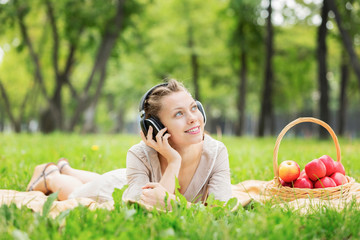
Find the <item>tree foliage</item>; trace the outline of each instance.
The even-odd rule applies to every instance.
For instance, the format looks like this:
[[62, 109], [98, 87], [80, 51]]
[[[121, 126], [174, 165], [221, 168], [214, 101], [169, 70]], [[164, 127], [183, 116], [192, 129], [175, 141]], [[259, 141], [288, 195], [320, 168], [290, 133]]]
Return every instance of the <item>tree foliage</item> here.
[[[0, 67], [0, 82], [3, 87], [0, 103], [0, 126], [11, 121], [15, 130], [29, 126], [29, 122], [39, 122], [44, 131], [58, 130], [81, 131], [136, 131], [138, 101], [147, 89], [167, 78], [175, 78], [183, 82], [197, 98], [202, 101], [208, 116], [207, 130], [214, 132], [220, 129], [232, 134], [235, 125], [246, 133], [255, 133], [261, 105], [265, 62], [266, 1], [234, 0], [185, 1], [173, 0], [138, 0], [134, 1], [114, 0], [105, 2], [98, 0], [27, 0], [10, 0], [0, 3], [0, 47], [4, 54]], [[274, 1], [273, 24], [274, 40], [272, 101], [275, 119], [282, 117], [290, 120], [297, 116], [308, 115], [319, 117], [316, 51], [316, 33], [319, 22], [321, 3], [298, 0], [294, 1]], [[331, 113], [339, 109], [341, 47], [343, 38], [337, 26], [335, 15], [330, 11], [327, 24], [328, 68], [327, 79], [329, 83], [329, 105]], [[354, 50], [359, 55], [359, 37], [358, 32], [360, 9], [358, 2], [349, 0], [337, 4], [344, 28], [350, 34]], [[349, 111], [354, 111], [359, 100], [358, 85], [354, 73], [350, 68], [348, 85]]]

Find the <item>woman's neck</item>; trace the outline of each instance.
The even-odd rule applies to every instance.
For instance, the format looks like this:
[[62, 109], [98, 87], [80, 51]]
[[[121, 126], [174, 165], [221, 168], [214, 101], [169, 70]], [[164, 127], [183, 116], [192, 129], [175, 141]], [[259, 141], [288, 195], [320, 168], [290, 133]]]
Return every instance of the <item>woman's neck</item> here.
[[[180, 155], [182, 159], [181, 162], [181, 169], [183, 169], [195, 164], [197, 165], [201, 157], [201, 156], [203, 149], [203, 140], [202, 142], [184, 147], [178, 148], [180, 147], [174, 147], [174, 148]], [[167, 165], [167, 161], [163, 156], [159, 154], [159, 158], [162, 170], [162, 172], [166, 169]]]
[[203, 147], [203, 142], [201, 142], [199, 143], [190, 145], [185, 147], [179, 148], [174, 148], [178, 151], [182, 158], [182, 162], [180, 166], [185, 167], [192, 164], [198, 160], [199, 160], [202, 153]]

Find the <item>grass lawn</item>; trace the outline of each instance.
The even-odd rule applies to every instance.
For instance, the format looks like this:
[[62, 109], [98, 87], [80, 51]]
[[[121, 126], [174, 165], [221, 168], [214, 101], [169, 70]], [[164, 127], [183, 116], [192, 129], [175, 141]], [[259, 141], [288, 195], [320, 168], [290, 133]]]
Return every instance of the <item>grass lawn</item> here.
[[[0, 239], [164, 239], [360, 239], [360, 211], [357, 203], [349, 204], [341, 213], [326, 207], [307, 215], [302, 215], [295, 211], [254, 203], [233, 213], [226, 207], [216, 207], [212, 208], [196, 205], [188, 209], [181, 206], [168, 213], [148, 212], [134, 205], [128, 206], [118, 201], [113, 211], [101, 210], [90, 211], [82, 206], [65, 212], [54, 219], [33, 212], [26, 208], [18, 209], [14, 206], [0, 206]], [[129, 148], [140, 141], [140, 136], [124, 135], [82, 135], [57, 133], [49, 135], [5, 134], [0, 135], [0, 189], [11, 189], [24, 191], [36, 165], [46, 162], [56, 161], [61, 157], [67, 157], [74, 167], [101, 173], [125, 166], [126, 153]], [[259, 139], [247, 137], [245, 138], [223, 137], [223, 141], [228, 149], [233, 184], [249, 179], [268, 180], [273, 179], [272, 156], [276, 138], [267, 138]], [[281, 141], [279, 153], [279, 162], [286, 160], [296, 160], [302, 169], [311, 160], [327, 154], [335, 158], [336, 154], [334, 144], [331, 139], [324, 141], [313, 139], [293, 138], [289, 135]], [[348, 175], [360, 182], [360, 140], [339, 139], [342, 152], [342, 160]], [[121, 196], [122, 191], [117, 191], [116, 195]]]

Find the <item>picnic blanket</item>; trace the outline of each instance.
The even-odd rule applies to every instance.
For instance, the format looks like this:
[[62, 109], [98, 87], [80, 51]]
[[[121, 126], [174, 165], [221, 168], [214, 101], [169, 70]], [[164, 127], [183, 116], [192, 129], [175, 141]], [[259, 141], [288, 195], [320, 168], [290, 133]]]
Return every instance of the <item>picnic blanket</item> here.
[[[37, 191], [24, 192], [13, 190], [8, 190], [2, 189], [0, 192], [0, 205], [4, 204], [9, 205], [15, 203], [18, 208], [25, 206], [30, 209], [36, 212], [42, 213], [44, 203], [45, 203], [48, 198], [43, 192]], [[101, 208], [112, 210], [114, 202], [110, 201], [102, 203], [99, 203], [89, 198], [78, 198], [62, 201], [54, 201], [51, 207], [49, 214], [51, 217], [55, 217], [63, 211], [68, 209], [72, 209], [81, 205], [85, 206], [92, 210], [94, 209]]]
[[[281, 203], [277, 202], [274, 206], [282, 207], [286, 206], [301, 213], [306, 213], [322, 206], [327, 206], [335, 209], [340, 210], [350, 201], [354, 199], [360, 203], [360, 183], [354, 183], [351, 189], [352, 198], [336, 200], [322, 200], [314, 198], [312, 199], [299, 199], [286, 203]], [[261, 202], [263, 203], [272, 199], [266, 192], [266, 187], [269, 182], [267, 181], [253, 180], [248, 180], [232, 185], [233, 198], [235, 196], [238, 200], [238, 205], [246, 206], [252, 201]], [[12, 190], [4, 190], [0, 190], [0, 205], [6, 204], [8, 205], [15, 203], [18, 208], [25, 206], [35, 212], [41, 213], [48, 196], [38, 191], [24, 192]], [[100, 208], [111, 210], [114, 208], [114, 201], [109, 201], [101, 203], [95, 201], [89, 198], [76, 198], [63, 201], [54, 201], [49, 214], [51, 217], [55, 217], [63, 211], [74, 208], [80, 205], [85, 206], [92, 210]]]

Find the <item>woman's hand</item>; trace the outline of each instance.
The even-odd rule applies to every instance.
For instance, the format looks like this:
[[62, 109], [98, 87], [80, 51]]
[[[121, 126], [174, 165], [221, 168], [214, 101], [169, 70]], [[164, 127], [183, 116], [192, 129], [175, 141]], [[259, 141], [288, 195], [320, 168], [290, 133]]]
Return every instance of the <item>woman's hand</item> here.
[[[167, 192], [166, 189], [159, 183], [151, 182], [142, 187], [143, 190], [141, 195], [139, 203], [146, 205], [154, 206], [159, 205], [163, 207], [165, 207], [165, 197]], [[169, 198], [168, 196], [167, 203], [168, 207], [171, 208], [171, 207], [170, 203], [171, 199], [175, 199], [175, 195], [170, 193], [168, 193]]]
[[145, 144], [154, 149], [159, 153], [167, 160], [168, 164], [175, 162], [181, 163], [181, 157], [179, 153], [173, 148], [169, 144], [168, 140], [171, 136], [172, 135], [168, 133], [164, 134], [165, 133], [167, 129], [166, 127], [162, 129], [157, 133], [156, 137], [156, 141], [152, 138], [153, 133], [153, 129], [150, 125], [146, 138], [142, 131], [140, 132], [142, 139], [145, 143]]
[[146, 138], [142, 131], [141, 136], [144, 142], [150, 147], [154, 149], [166, 159], [167, 165], [165, 170], [160, 181], [160, 183], [164, 190], [170, 193], [175, 193], [175, 178], [177, 178], [180, 170], [181, 164], [181, 155], [169, 144], [168, 139], [172, 136], [168, 133], [164, 134], [167, 129], [166, 127], [160, 130], [156, 136], [156, 141], [152, 138], [153, 129], [150, 125]]

